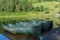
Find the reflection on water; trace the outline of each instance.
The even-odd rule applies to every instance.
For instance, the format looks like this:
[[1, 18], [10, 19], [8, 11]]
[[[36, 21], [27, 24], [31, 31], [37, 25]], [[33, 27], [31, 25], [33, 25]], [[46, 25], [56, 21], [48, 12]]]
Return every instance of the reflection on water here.
[[58, 27], [54, 29], [49, 32], [44, 36], [44, 40], [60, 40], [60, 24]]
[[0, 40], [10, 40], [2, 34], [0, 34]]
[[40, 36], [40, 40], [43, 40], [43, 38], [44, 37]]

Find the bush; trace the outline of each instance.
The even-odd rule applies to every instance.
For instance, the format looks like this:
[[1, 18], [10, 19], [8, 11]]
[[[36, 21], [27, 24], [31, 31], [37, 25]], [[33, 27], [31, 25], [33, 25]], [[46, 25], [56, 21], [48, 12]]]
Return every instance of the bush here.
[[57, 13], [60, 14], [60, 12]]
[[1, 1], [0, 2], [0, 11], [10, 12], [21, 11], [31, 11], [32, 9], [32, 3], [27, 0], [3, 0]]
[[36, 7], [35, 9], [34, 7], [34, 11], [40, 11], [39, 7]]
[[42, 6], [34, 8], [34, 11], [42, 12], [46, 9]]
[[50, 12], [49, 11], [45, 11], [45, 14], [49, 14]]

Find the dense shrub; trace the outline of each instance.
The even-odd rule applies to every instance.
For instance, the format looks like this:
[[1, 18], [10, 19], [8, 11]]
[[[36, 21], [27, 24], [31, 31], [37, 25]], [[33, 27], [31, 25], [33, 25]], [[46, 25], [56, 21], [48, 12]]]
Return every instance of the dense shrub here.
[[32, 9], [32, 3], [27, 0], [0, 0], [0, 11], [12, 12], [17, 11], [31, 11]]
[[40, 11], [39, 7], [36, 7], [35, 9], [34, 7], [34, 11]]
[[57, 13], [60, 14], [60, 11]]
[[45, 9], [42, 5], [40, 7], [36, 7], [35, 6], [34, 11], [42, 12], [46, 10]]
[[45, 13], [49, 13], [49, 7], [44, 7], [42, 4], [39, 8], [39, 6], [34, 8], [34, 11], [43, 12], [45, 11]]

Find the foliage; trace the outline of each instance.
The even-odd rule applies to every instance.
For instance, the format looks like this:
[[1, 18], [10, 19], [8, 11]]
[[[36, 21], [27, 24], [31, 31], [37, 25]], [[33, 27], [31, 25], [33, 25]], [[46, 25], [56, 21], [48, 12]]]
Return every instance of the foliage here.
[[46, 9], [41, 5], [40, 7], [36, 7], [35, 6], [34, 11], [42, 12]]
[[0, 0], [0, 11], [10, 12], [21, 11], [27, 11], [30, 10], [28, 11], [32, 10], [32, 3], [27, 0], [1, 0], [3, 1]]

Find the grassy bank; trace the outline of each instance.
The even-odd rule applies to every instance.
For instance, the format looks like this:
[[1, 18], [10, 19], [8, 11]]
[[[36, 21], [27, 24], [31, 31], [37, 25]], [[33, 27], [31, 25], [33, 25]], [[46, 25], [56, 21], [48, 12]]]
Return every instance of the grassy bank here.
[[[60, 19], [56, 17], [56, 14], [60, 14], [60, 2], [43, 2], [41, 3], [33, 3], [33, 6], [34, 8], [39, 7], [37, 10], [30, 11], [26, 12], [22, 11], [23, 12], [0, 12], [0, 23], [4, 22], [11, 23], [14, 21], [18, 22], [21, 21], [30, 20], [34, 19], [41, 20], [42, 19], [43, 20], [47, 20], [48, 17], [50, 19], [48, 20], [53, 20], [54, 22], [53, 21], [54, 25], [54, 28], [57, 27], [57, 24], [60, 24]], [[44, 11], [40, 12], [39, 10], [38, 12], [39, 8], [42, 9], [40, 7], [42, 4], [43, 8]], [[0, 29], [1, 31], [1, 27]]]

